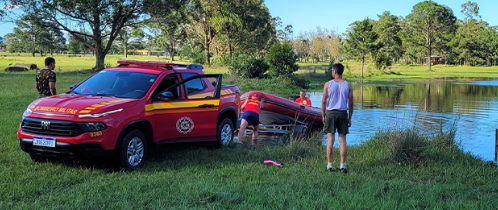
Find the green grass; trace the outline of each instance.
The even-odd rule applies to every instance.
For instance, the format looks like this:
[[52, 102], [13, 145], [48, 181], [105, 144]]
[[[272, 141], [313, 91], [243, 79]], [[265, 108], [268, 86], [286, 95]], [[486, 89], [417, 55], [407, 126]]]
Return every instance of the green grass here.
[[[0, 209], [138, 209], [315, 209], [493, 209], [498, 205], [496, 185], [498, 170], [495, 164], [486, 162], [464, 153], [455, 146], [451, 132], [432, 138], [418, 136], [416, 132], [409, 130], [395, 130], [380, 132], [364, 144], [349, 147], [348, 159], [349, 175], [325, 172], [325, 147], [321, 146], [321, 136], [317, 135], [308, 140], [297, 140], [292, 143], [278, 147], [261, 147], [250, 149], [236, 146], [220, 149], [212, 149], [208, 147], [169, 147], [158, 150], [141, 170], [134, 172], [115, 171], [108, 165], [102, 164], [63, 162], [35, 163], [20, 149], [16, 135], [23, 112], [31, 101], [37, 98], [33, 72], [23, 73], [2, 73], [0, 78], [0, 167]], [[276, 80], [249, 80], [244, 84], [238, 84], [244, 81], [232, 80], [244, 90], [259, 88], [274, 89], [270, 93], [281, 91], [285, 88]], [[59, 72], [57, 86], [60, 92], [89, 76], [76, 72]], [[268, 158], [279, 160], [285, 164], [284, 168], [262, 165], [260, 161]], [[338, 165], [338, 149], [334, 153], [334, 166]], [[413, 150], [412, 144], [420, 145]]]
[[[413, 65], [397, 64], [384, 71], [388, 73], [382, 73], [381, 71], [374, 69], [373, 64], [366, 64], [364, 67], [364, 76], [363, 80], [381, 80], [404, 79], [406, 80], [417, 79], [442, 78], [447, 77], [466, 77], [470, 78], [475, 77], [479, 77], [498, 78], [498, 66], [492, 66], [488, 67], [480, 66], [476, 67], [466, 66], [444, 65], [434, 65], [429, 71], [425, 65]], [[353, 61], [349, 61], [341, 63], [346, 67], [344, 74], [344, 78], [351, 80], [357, 80], [361, 79], [361, 63]], [[322, 63], [299, 63], [300, 67], [301, 67], [298, 73], [306, 75], [312, 73], [323, 74], [329, 63], [320, 62]]]
[[[59, 55], [55, 54], [53, 56], [56, 60], [56, 72], [78, 71], [92, 69], [95, 65], [95, 58], [91, 55], [80, 55], [76, 56], [72, 55], [70, 57], [67, 55]], [[37, 65], [37, 67], [41, 69], [44, 68], [44, 61], [45, 57], [40, 57], [38, 53], [35, 58], [30, 55], [32, 54], [22, 54], [18, 57], [17, 54], [5, 53], [0, 53], [0, 55], [5, 55], [0, 58], [0, 72], [10, 65], [8, 64], [14, 65], [17, 63], [33, 63]], [[105, 64], [109, 66], [117, 66], [117, 60], [128, 60], [151, 61], [171, 62], [170, 57], [166, 57], [131, 55], [126, 58], [122, 55], [107, 55], [106, 57]], [[207, 67], [205, 71], [212, 73], [228, 73], [228, 67], [214, 67]], [[175, 58], [175, 63], [186, 63], [189, 61], [179, 61], [177, 56]]]

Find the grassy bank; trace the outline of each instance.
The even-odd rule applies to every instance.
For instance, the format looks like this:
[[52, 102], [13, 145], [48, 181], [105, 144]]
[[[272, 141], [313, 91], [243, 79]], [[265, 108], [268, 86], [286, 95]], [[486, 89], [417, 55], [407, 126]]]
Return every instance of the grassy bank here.
[[[479, 77], [498, 78], [498, 66], [493, 66], [487, 67], [479, 66], [475, 67], [469, 66], [443, 65], [434, 65], [430, 71], [425, 65], [416, 65], [396, 64], [389, 68], [383, 72], [374, 68], [372, 64], [364, 65], [364, 76], [363, 80], [382, 80], [403, 79], [407, 80], [416, 79], [428, 79], [433, 78], [456, 77], [468, 77], [470, 78]], [[344, 76], [350, 80], [357, 80], [361, 79], [361, 63], [353, 61], [350, 61], [341, 63], [345, 66]], [[325, 70], [329, 64], [321, 62], [323, 63], [300, 63], [300, 69], [298, 73], [306, 75], [312, 73], [325, 73]]]
[[[109, 165], [66, 162], [33, 163], [27, 154], [20, 150], [16, 135], [22, 114], [28, 104], [37, 97], [34, 87], [34, 76], [30, 73], [0, 73], [0, 80], [0, 171], [0, 209], [24, 208], [33, 209], [49, 208], [64, 209], [135, 209], [139, 208], [160, 209], [211, 209], [215, 208], [230, 209], [362, 209], [368, 208], [389, 209], [423, 208], [438, 209], [493, 209], [498, 205], [496, 183], [498, 171], [495, 165], [482, 161], [460, 151], [455, 145], [451, 132], [431, 138], [419, 136], [416, 131], [400, 129], [380, 132], [364, 144], [350, 147], [348, 157], [349, 175], [325, 172], [325, 149], [321, 144], [321, 135], [277, 147], [261, 147], [250, 149], [238, 146], [219, 149], [212, 149], [208, 147], [169, 147], [158, 150], [144, 168], [135, 172], [113, 171]], [[61, 90], [89, 75], [72, 72], [60, 72], [57, 85]], [[279, 168], [260, 164], [261, 159], [274, 159], [284, 162], [285, 168]], [[247, 89], [278, 82], [247, 84]], [[338, 149], [334, 154], [334, 166], [338, 165]], [[270, 88], [281, 88], [277, 85]]]

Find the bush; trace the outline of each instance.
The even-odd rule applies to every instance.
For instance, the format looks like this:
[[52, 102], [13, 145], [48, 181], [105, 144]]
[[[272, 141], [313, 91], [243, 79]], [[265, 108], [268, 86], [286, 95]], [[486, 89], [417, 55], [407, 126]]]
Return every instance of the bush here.
[[269, 65], [262, 59], [251, 58], [243, 65], [241, 71], [242, 75], [248, 78], [264, 78], [265, 74], [269, 68]]
[[420, 135], [417, 131], [410, 129], [405, 129], [403, 130], [398, 130], [392, 131], [387, 133], [387, 138], [389, 143], [390, 153], [389, 155], [391, 160], [402, 163], [414, 163], [420, 161], [422, 158], [422, 154], [428, 147], [428, 139]]
[[310, 81], [305, 78], [301, 76], [296, 74], [291, 74], [289, 78], [291, 80], [291, 84], [295, 86], [298, 86], [304, 89], [308, 89], [309, 87]]
[[182, 47], [178, 52], [179, 57], [180, 55], [180, 59], [184, 59], [185, 57], [191, 60], [195, 63], [200, 64], [205, 64], [206, 60], [206, 54], [203, 49], [202, 45], [197, 45], [193, 46], [187, 43], [187, 44], [182, 45]]
[[293, 50], [292, 46], [286, 42], [282, 44], [278, 43], [273, 44], [268, 53], [266, 57], [266, 61], [268, 62], [269, 66], [269, 73], [273, 76], [277, 76], [290, 77], [293, 73], [299, 69], [299, 67], [296, 63], [298, 57]]
[[202, 50], [198, 52], [195, 55], [194, 60], [193, 58], [194, 62], [194, 63], [201, 64], [205, 64], [206, 60], [206, 53]]
[[375, 65], [377, 69], [384, 71], [387, 67], [392, 65], [392, 60], [390, 56], [384, 53], [380, 52], [378, 52], [375, 57]]
[[232, 61], [229, 56], [217, 56], [213, 57], [212, 63], [215, 64], [219, 65], [220, 66], [225, 66], [230, 65]]
[[248, 58], [247, 58], [248, 56], [244, 54], [236, 54], [238, 55], [234, 55], [231, 61], [231, 63], [229, 67], [230, 75], [233, 76], [241, 76], [245, 65]]
[[325, 77], [327, 78], [331, 78], [332, 76], [332, 68], [335, 63], [335, 62], [334, 58], [331, 57], [328, 65], [326, 70], [325, 71]]

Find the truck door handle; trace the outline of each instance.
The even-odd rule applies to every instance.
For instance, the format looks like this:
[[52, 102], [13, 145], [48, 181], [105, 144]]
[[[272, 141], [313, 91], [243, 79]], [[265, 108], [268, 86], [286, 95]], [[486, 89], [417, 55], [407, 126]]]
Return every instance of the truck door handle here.
[[211, 108], [215, 106], [212, 104], [202, 104], [204, 105], [199, 105], [198, 108]]
[[300, 105], [301, 110], [302, 109], [305, 109], [305, 106], [304, 105]]

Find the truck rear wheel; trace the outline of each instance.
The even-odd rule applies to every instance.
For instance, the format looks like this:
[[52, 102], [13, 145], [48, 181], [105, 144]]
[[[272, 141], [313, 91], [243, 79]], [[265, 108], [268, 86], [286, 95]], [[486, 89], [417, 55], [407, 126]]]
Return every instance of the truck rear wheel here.
[[218, 127], [217, 134], [217, 147], [220, 148], [229, 145], [231, 141], [232, 143], [234, 133], [234, 129], [233, 122], [228, 118], [226, 118], [222, 120]]
[[148, 153], [147, 140], [145, 136], [141, 131], [137, 130], [133, 130], [127, 134], [124, 138], [121, 146], [120, 157], [119, 156], [120, 163], [123, 168], [132, 171], [141, 168], [144, 164], [146, 160]]

